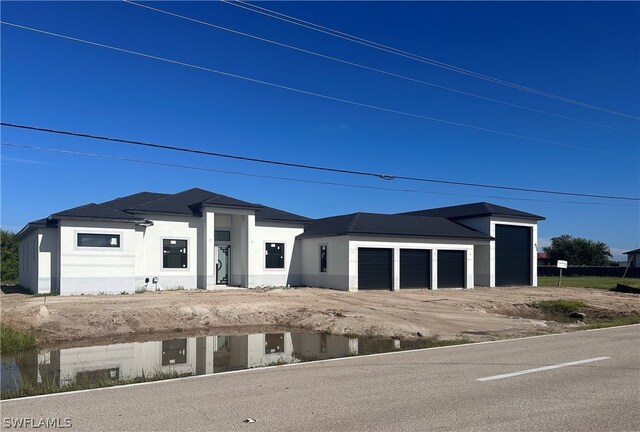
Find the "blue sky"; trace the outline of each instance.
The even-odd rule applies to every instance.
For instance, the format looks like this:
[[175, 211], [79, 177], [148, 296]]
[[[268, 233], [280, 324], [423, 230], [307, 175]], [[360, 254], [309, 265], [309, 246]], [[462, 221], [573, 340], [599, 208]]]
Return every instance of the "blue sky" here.
[[[579, 122], [511, 107], [380, 74], [243, 37], [122, 2], [2, 2], [1, 20], [360, 103], [542, 140], [535, 141], [338, 102], [2, 25], [2, 121], [11, 122], [299, 163], [448, 180], [632, 197], [640, 196], [640, 121], [547, 98], [376, 50], [218, 2], [154, 2], [149, 5], [236, 30], [416, 79], [575, 119]], [[175, 168], [2, 146], [2, 228], [18, 230], [27, 222], [67, 208], [142, 191], [174, 192], [196, 186], [316, 218], [357, 211], [398, 212], [485, 200], [546, 216], [539, 229], [540, 242], [565, 233], [607, 242], [616, 253], [640, 246], [640, 212], [636, 202], [554, 196], [402, 181], [386, 181], [132, 147], [119, 144], [2, 128], [2, 142], [181, 164], [256, 175], [420, 191], [408, 192], [325, 185]], [[597, 2], [458, 3], [412, 2], [259, 2], [261, 6], [449, 64], [620, 113], [640, 117], [640, 3]]]

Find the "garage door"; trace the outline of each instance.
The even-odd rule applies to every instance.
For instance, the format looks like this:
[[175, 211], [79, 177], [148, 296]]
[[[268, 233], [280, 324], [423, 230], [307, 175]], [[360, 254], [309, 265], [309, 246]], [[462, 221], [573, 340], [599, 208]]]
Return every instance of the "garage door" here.
[[530, 285], [532, 257], [531, 236], [531, 228], [527, 227], [506, 225], [496, 225], [495, 238], [496, 285]]
[[393, 249], [373, 248], [358, 248], [358, 289], [385, 289], [390, 290], [392, 287], [392, 269]]
[[438, 270], [438, 288], [465, 288], [465, 251], [449, 251], [441, 250], [437, 252]]
[[400, 289], [415, 288], [430, 288], [431, 268], [431, 250], [400, 249]]

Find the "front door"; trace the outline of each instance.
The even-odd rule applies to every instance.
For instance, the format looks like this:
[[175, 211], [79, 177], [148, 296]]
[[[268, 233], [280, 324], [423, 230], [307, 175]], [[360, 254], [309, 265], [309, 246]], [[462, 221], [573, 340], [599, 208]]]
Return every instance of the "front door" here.
[[229, 281], [229, 273], [230, 251], [230, 246], [216, 246], [217, 250], [216, 277], [216, 284], [223, 285], [228, 285]]

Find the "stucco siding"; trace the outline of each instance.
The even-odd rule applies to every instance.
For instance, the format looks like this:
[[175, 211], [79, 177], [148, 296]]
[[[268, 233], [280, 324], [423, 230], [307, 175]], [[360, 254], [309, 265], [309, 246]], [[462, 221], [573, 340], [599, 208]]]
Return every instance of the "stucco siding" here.
[[[136, 278], [135, 284], [138, 289], [147, 285], [147, 289], [156, 289], [156, 285], [151, 283], [154, 277], [158, 277], [157, 289], [193, 289], [198, 287], [198, 266], [204, 264], [198, 259], [199, 253], [199, 242], [198, 233], [202, 228], [203, 222], [202, 218], [191, 217], [163, 216], [159, 218], [157, 215], [150, 221], [154, 222], [152, 226], [137, 228], [138, 238], [138, 249], [135, 253], [136, 257], [136, 265], [134, 270]], [[165, 240], [187, 240], [187, 266], [183, 268], [163, 268], [163, 242]], [[147, 277], [151, 282], [145, 284]]]
[[[248, 287], [302, 285], [302, 273], [300, 244], [295, 238], [303, 232], [303, 225], [293, 224], [287, 224], [255, 222], [255, 225], [249, 227], [249, 262]], [[285, 248], [284, 259], [284, 268], [266, 268], [266, 244], [283, 243]]]
[[[303, 284], [307, 286], [314, 287], [328, 288], [342, 290], [348, 290], [349, 286], [349, 278], [348, 253], [349, 247], [348, 236], [335, 236], [331, 237], [305, 238], [301, 239]], [[327, 245], [327, 265], [326, 272], [320, 272], [320, 245]]]
[[38, 231], [35, 230], [27, 236], [21, 239], [19, 243], [19, 284], [34, 293], [38, 293]]
[[[60, 295], [88, 293], [93, 294], [102, 292], [107, 293], [133, 292], [135, 287], [135, 231], [133, 223], [113, 223], [77, 221], [61, 221], [58, 228], [60, 257]], [[80, 233], [120, 235], [120, 246], [112, 248], [108, 247], [78, 247], [77, 238]]]

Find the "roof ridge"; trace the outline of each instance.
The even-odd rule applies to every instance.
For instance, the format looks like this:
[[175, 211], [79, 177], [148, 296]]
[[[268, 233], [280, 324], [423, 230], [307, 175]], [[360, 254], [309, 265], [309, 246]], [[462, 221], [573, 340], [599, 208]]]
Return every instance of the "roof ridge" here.
[[491, 203], [485, 202], [484, 201], [480, 202], [483, 207], [484, 207], [487, 212], [492, 213], [493, 211], [491, 207]]
[[179, 194], [190, 191], [190, 190], [199, 189], [197, 188], [192, 188], [190, 189], [178, 192], [171, 194], [163, 194], [165, 195], [158, 198], [138, 204], [138, 206], [143, 206], [172, 197]]
[[362, 212], [357, 212], [355, 213], [354, 213], [350, 222], [348, 226], [347, 227], [347, 232], [348, 232], [352, 231], [355, 227], [356, 224], [360, 218], [362, 214]]

